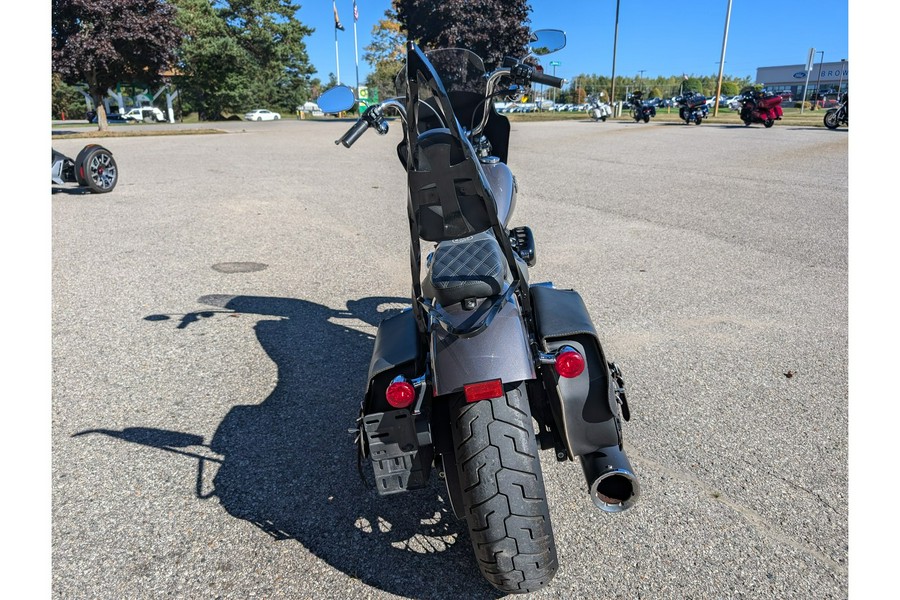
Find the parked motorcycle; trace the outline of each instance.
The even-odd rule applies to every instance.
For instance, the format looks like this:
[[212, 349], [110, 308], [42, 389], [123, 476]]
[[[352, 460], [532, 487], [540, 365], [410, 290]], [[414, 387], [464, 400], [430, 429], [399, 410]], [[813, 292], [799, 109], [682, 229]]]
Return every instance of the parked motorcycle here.
[[848, 125], [849, 121], [849, 98], [848, 93], [844, 93], [841, 97], [840, 102], [837, 106], [832, 108], [827, 111], [824, 117], [824, 123], [827, 128], [831, 129], [835, 129], [842, 125]]
[[689, 91], [676, 98], [676, 101], [679, 105], [679, 116], [687, 124], [693, 123], [700, 125], [704, 119], [708, 118], [709, 109], [705, 95]]
[[782, 96], [752, 89], [747, 89], [741, 93], [741, 108], [740, 117], [747, 127], [753, 123], [762, 123], [767, 128], [772, 127], [775, 121], [781, 119], [783, 114], [783, 110], [781, 106], [782, 100]]
[[593, 121], [601, 121], [605, 122], [607, 118], [612, 117], [612, 107], [606, 102], [601, 101], [600, 96], [592, 96], [588, 98], [588, 107], [587, 112]]
[[643, 120], [647, 124], [650, 120], [650, 118], [656, 116], [656, 111], [655, 107], [643, 101], [643, 95], [641, 91], [634, 91], [629, 98], [632, 108], [632, 115], [636, 122]]
[[[621, 371], [606, 356], [582, 298], [576, 291], [529, 281], [529, 269], [536, 261], [534, 236], [529, 226], [510, 226], [518, 187], [508, 164], [510, 122], [496, 112], [490, 99], [538, 84], [561, 87], [562, 79], [540, 73], [523, 59], [507, 57], [498, 69], [486, 74], [482, 60], [471, 51], [457, 48], [424, 52], [412, 41], [407, 43], [407, 62], [397, 79], [398, 96], [369, 106], [358, 121], [336, 142], [350, 148], [368, 129], [388, 133], [387, 112], [399, 113], [404, 140], [396, 148], [408, 182], [407, 212], [410, 235], [412, 308], [380, 322], [356, 429], [359, 459], [369, 459], [377, 491], [384, 496], [425, 487], [433, 470], [445, 483], [452, 511], [466, 522], [480, 570], [490, 584], [507, 593], [531, 592], [545, 586], [559, 569], [538, 449], [550, 450], [557, 461], [579, 460], [593, 504], [602, 512], [617, 513], [632, 507], [639, 495], [638, 482], [623, 448], [621, 421], [630, 419]], [[325, 113], [336, 113], [353, 107], [352, 90], [340, 85], [323, 94], [317, 102]], [[532, 34], [531, 54], [546, 55], [565, 46], [564, 32], [545, 29]], [[421, 240], [437, 244], [422, 265]]]

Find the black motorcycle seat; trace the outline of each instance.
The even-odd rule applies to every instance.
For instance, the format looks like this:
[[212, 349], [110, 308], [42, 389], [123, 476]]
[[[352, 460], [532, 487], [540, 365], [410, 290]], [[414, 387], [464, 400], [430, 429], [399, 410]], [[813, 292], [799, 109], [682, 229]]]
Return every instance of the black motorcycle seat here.
[[450, 306], [468, 298], [486, 298], [497, 295], [502, 291], [506, 275], [506, 264], [499, 244], [495, 238], [487, 232], [466, 238], [442, 242], [435, 249], [429, 269], [422, 286], [426, 296], [434, 298], [441, 306]]

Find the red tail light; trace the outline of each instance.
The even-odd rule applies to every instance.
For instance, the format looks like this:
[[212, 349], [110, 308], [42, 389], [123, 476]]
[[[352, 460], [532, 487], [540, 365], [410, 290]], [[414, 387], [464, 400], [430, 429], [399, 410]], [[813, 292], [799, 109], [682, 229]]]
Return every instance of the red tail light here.
[[387, 402], [392, 406], [396, 408], [405, 408], [411, 405], [415, 399], [416, 395], [414, 386], [406, 381], [393, 381], [388, 387], [385, 394]]
[[569, 378], [573, 378], [581, 375], [585, 368], [585, 358], [578, 352], [570, 347], [564, 347], [558, 355], [556, 359], [555, 368], [558, 374], [562, 377]]
[[468, 403], [504, 396], [502, 381], [499, 379], [464, 385], [464, 391]]

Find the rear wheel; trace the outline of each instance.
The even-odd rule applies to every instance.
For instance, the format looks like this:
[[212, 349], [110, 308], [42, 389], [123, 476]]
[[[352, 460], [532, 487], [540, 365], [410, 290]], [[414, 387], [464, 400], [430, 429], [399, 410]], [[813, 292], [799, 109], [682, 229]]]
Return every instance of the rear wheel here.
[[774, 119], [769, 118], [764, 121], [764, 126], [767, 128], [769, 128], [773, 126], [774, 124]]
[[644, 123], [649, 123], [650, 119], [650, 116], [644, 116], [643, 119]]
[[452, 413], [452, 434], [465, 517], [479, 567], [484, 577], [495, 587], [507, 593], [521, 593], [534, 591], [548, 584], [559, 568], [529, 404], [524, 385], [507, 391], [503, 397], [469, 403], [460, 398]]

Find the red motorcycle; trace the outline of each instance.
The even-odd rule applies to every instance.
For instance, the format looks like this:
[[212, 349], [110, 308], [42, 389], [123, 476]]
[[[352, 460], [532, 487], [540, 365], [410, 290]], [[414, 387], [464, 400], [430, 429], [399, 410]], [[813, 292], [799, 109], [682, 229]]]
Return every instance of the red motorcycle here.
[[783, 98], [779, 95], [750, 89], [744, 91], [741, 95], [741, 103], [742, 105], [740, 117], [747, 127], [753, 123], [763, 123], [766, 128], [772, 127], [775, 121], [782, 119], [783, 111], [781, 105]]

